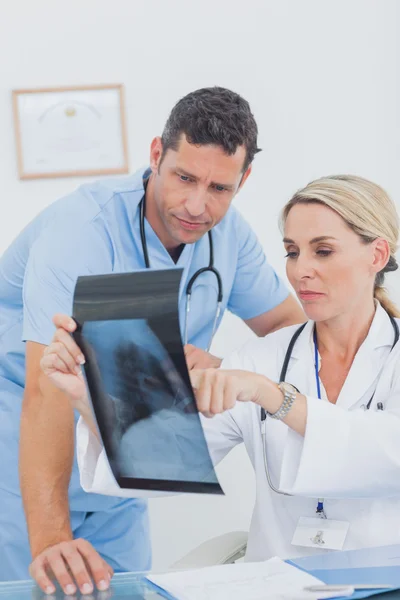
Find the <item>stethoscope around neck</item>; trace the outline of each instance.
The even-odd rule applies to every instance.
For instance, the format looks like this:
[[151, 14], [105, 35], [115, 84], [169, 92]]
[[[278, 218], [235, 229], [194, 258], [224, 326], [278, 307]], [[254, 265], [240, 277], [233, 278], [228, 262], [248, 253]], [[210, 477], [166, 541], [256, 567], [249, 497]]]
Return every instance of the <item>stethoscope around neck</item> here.
[[[265, 428], [267, 415], [265, 409], [261, 408], [261, 429], [263, 445], [263, 452], [265, 472], [270, 489], [276, 493], [286, 496], [291, 496], [293, 495], [282, 491], [273, 484], [270, 474], [269, 469], [267, 456], [266, 427]], [[297, 329], [293, 335], [289, 343], [284, 359], [279, 379], [280, 382], [285, 382], [288, 368], [294, 346], [297, 340], [307, 324], [307, 321]], [[315, 367], [318, 395], [320, 399], [320, 391], [318, 369], [318, 356], [316, 330], [314, 326]], [[394, 340], [390, 351], [391, 353], [398, 342], [400, 334], [398, 325], [396, 321], [392, 316], [388, 314], [390, 320], [394, 331]], [[369, 410], [372, 404], [375, 395], [376, 389], [375, 389], [368, 403], [362, 407], [365, 410]], [[377, 404], [377, 410], [383, 410], [383, 405], [379, 401]], [[324, 516], [323, 506], [322, 508], [322, 512]]]
[[[206, 349], [207, 352], [210, 349], [217, 327], [222, 308], [223, 294], [223, 287], [221, 275], [214, 265], [214, 253], [212, 232], [208, 230], [209, 250], [209, 262], [208, 266], [198, 269], [192, 276], [188, 282], [186, 288], [186, 300], [184, 326], [183, 339], [184, 344], [188, 344], [188, 326], [193, 286], [197, 279], [203, 274], [209, 272], [213, 274], [217, 280], [218, 292], [216, 309], [209, 343]], [[145, 229], [145, 204], [146, 198], [144, 193], [139, 205], [140, 217], [140, 232], [142, 249], [145, 265], [147, 269], [151, 268], [148, 251]], [[148, 180], [144, 182], [145, 191]]]

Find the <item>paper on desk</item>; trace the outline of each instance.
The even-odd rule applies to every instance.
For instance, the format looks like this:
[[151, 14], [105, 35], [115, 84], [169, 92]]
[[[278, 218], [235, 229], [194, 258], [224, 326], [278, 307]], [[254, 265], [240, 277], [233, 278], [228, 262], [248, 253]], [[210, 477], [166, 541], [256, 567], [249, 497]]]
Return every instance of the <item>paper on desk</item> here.
[[152, 583], [166, 591], [177, 600], [244, 600], [263, 600], [267, 599], [272, 600], [313, 600], [338, 597], [338, 592], [322, 593], [305, 592], [304, 587], [321, 584], [320, 580], [276, 557], [264, 562], [234, 564], [209, 567], [201, 569], [156, 575], [149, 575], [148, 578]]

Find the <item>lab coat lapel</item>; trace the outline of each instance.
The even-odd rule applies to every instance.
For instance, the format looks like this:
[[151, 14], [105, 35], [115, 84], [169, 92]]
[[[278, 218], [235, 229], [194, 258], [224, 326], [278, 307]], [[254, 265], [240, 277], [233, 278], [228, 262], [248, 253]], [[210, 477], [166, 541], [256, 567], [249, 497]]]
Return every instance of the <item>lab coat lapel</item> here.
[[[375, 353], [369, 348], [366, 340], [360, 348], [354, 360], [337, 400], [336, 405], [344, 409], [349, 409], [355, 405], [359, 404], [376, 379], [381, 369], [381, 364], [376, 359]], [[368, 404], [370, 397], [365, 402], [365, 398], [361, 404]]]
[[[389, 353], [394, 339], [393, 329], [389, 317], [381, 305], [377, 302], [376, 312], [367, 337], [358, 352], [338, 398], [337, 405], [344, 409], [348, 409], [359, 403], [368, 390], [372, 387], [371, 396], [374, 389], [372, 385], [379, 375], [386, 359], [377, 351], [385, 345]], [[317, 398], [315, 371], [315, 362], [312, 337], [315, 322], [309, 321], [294, 346], [287, 374], [286, 381], [296, 386], [302, 393]]]
[[293, 348], [292, 355], [288, 368], [287, 374], [285, 381], [297, 387], [300, 392], [306, 395], [317, 396], [313, 348], [311, 341], [314, 327], [314, 321], [309, 321], [297, 340]]
[[387, 346], [389, 351], [392, 345], [394, 336], [392, 326], [389, 317], [380, 304], [377, 303], [376, 312], [367, 337], [359, 349], [356, 355], [351, 368], [337, 400], [337, 405], [344, 409], [348, 409], [360, 403], [360, 401], [370, 389], [367, 399], [364, 398], [363, 403], [367, 404], [375, 389], [374, 383], [377, 379], [387, 358], [388, 357], [377, 351], [383, 346]]

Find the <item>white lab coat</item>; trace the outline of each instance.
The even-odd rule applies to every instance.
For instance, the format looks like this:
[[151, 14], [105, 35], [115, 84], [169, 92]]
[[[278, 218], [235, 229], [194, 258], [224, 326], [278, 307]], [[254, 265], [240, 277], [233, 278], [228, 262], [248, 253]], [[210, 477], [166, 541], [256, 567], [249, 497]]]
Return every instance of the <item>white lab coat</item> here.
[[[233, 410], [212, 419], [202, 420], [212, 459], [217, 463], [237, 444], [244, 442], [256, 474], [257, 494], [249, 535], [247, 560], [263, 560], [275, 555], [287, 558], [324, 552], [324, 550], [292, 546], [291, 542], [299, 517], [314, 517], [317, 498], [324, 498], [327, 518], [348, 521], [350, 525], [344, 548], [349, 549], [400, 543], [400, 341], [390, 353], [394, 337], [393, 328], [385, 311], [378, 303], [375, 316], [368, 335], [357, 354], [336, 404], [328, 403], [324, 388], [322, 401], [317, 399], [312, 338], [313, 323], [309, 322], [295, 344], [286, 379], [307, 396], [308, 413], [305, 437], [301, 436], [280, 422], [267, 418], [266, 433], [269, 469], [274, 485], [294, 495], [290, 497], [274, 493], [268, 486], [265, 470], [260, 423], [260, 408], [252, 403], [237, 403]], [[288, 344], [297, 326], [292, 326], [251, 342], [223, 362], [222, 368], [256, 371], [277, 382]], [[119, 496], [152, 495], [134, 490], [121, 490], [114, 480], [104, 453], [98, 442], [81, 421], [77, 433], [78, 455], [82, 485], [86, 491]], [[370, 411], [362, 410], [375, 391]], [[377, 410], [377, 402], [382, 402], [384, 411]]]

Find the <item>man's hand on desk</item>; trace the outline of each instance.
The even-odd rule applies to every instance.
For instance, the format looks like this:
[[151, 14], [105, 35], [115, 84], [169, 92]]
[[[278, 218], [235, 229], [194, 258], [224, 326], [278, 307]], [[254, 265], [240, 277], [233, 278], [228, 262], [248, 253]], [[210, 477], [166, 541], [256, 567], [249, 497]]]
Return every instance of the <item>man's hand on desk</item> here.
[[93, 581], [99, 591], [108, 589], [113, 573], [112, 567], [105, 562], [88, 541], [81, 539], [62, 542], [51, 546], [40, 553], [33, 561], [30, 566], [30, 573], [32, 577], [46, 594], [51, 594], [55, 592], [54, 579], [58, 581], [65, 594], [70, 595], [75, 594], [78, 587], [82, 594], [91, 594], [93, 590]]
[[190, 344], [186, 344], [184, 348], [186, 360], [189, 371], [193, 369], [219, 368], [223, 360], [215, 356]]

